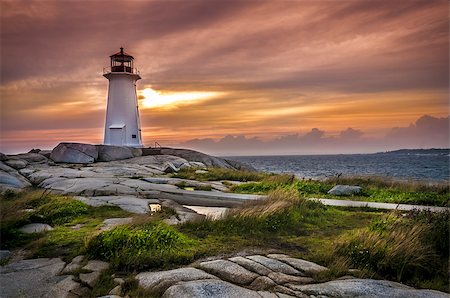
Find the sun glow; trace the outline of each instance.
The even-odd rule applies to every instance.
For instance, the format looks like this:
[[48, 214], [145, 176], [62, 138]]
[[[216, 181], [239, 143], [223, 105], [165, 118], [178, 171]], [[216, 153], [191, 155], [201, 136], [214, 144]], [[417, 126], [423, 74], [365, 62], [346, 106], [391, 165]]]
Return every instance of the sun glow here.
[[162, 92], [154, 90], [151, 88], [146, 88], [140, 92], [140, 98], [142, 98], [141, 102], [144, 108], [170, 108], [175, 107], [181, 104], [187, 104], [192, 103], [197, 101], [206, 100], [216, 97], [223, 94], [223, 92], [205, 92], [201, 91], [191, 92]]

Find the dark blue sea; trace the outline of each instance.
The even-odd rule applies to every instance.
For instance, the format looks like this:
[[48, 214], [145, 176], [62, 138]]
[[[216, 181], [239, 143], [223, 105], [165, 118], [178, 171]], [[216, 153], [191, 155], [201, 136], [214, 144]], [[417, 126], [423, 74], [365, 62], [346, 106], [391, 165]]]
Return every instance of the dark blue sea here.
[[340, 155], [307, 155], [285, 156], [235, 156], [227, 158], [247, 163], [259, 170], [277, 173], [293, 173], [298, 177], [305, 178], [322, 179], [340, 174], [344, 176], [373, 176], [388, 177], [397, 180], [416, 180], [434, 182], [448, 182], [450, 178], [449, 168], [450, 156], [446, 154], [393, 154], [362, 154]]

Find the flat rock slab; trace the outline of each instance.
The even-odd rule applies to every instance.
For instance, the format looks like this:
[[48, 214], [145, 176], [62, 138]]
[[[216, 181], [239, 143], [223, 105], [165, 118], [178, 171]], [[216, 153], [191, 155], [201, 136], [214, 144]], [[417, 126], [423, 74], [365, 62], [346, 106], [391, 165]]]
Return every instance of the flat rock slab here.
[[307, 275], [308, 275], [316, 274], [322, 272], [329, 270], [326, 267], [319, 265], [315, 263], [300, 259], [292, 258], [286, 255], [280, 254], [270, 254], [266, 256], [273, 259], [276, 259], [288, 264], [303, 273]]
[[43, 297], [48, 296], [54, 285], [55, 285], [68, 276], [57, 276], [65, 266], [65, 264], [61, 259], [57, 258], [50, 259], [43, 258], [41, 259], [34, 259], [24, 260], [6, 265], [0, 268], [1, 293], [1, 297]]
[[303, 285], [295, 287], [295, 290], [300, 291], [306, 294], [318, 296], [322, 295], [330, 297], [350, 297], [383, 298], [402, 298], [406, 297], [411, 298], [448, 298], [448, 294], [442, 292], [431, 290], [423, 290], [415, 289], [399, 283], [383, 280], [361, 279], [348, 279], [346, 280], [337, 280], [319, 284]]
[[245, 257], [247, 258], [261, 264], [270, 269], [273, 271], [279, 272], [290, 275], [303, 275], [303, 274], [289, 265], [286, 264], [278, 260], [259, 255], [255, 255], [253, 256], [249, 256]]
[[247, 285], [253, 282], [259, 275], [246, 269], [243, 267], [233, 262], [226, 260], [215, 260], [213, 261], [203, 262], [199, 264], [199, 268], [220, 278], [227, 281], [232, 282], [236, 284], [243, 285]]
[[106, 196], [86, 197], [78, 196], [74, 197], [74, 198], [87, 204], [88, 205], [96, 207], [101, 206], [116, 206], [126, 211], [138, 214], [144, 214], [150, 212], [149, 205], [151, 203], [159, 203], [159, 201], [154, 199], [145, 199], [139, 198], [135, 196], [129, 195], [124, 195], [120, 196]]
[[41, 223], [31, 223], [33, 224], [28, 224], [18, 229], [20, 231], [27, 234], [38, 233], [53, 230], [53, 229], [50, 225]]
[[181, 298], [179, 297], [188, 298], [229, 298], [233, 297], [242, 298], [262, 298], [257, 292], [241, 287], [235, 285], [224, 281], [218, 280], [199, 280], [197, 281], [192, 281], [178, 284], [174, 285], [167, 289], [162, 297], [165, 298]]
[[[145, 289], [149, 290], [153, 293], [161, 295], [166, 289], [175, 284], [179, 282], [184, 282], [196, 280], [212, 279], [216, 279], [218, 278], [199, 269], [193, 268], [181, 268], [167, 271], [155, 272], [147, 272], [139, 273], [136, 277], [140, 286]], [[179, 297], [184, 297], [182, 296], [176, 296]]]

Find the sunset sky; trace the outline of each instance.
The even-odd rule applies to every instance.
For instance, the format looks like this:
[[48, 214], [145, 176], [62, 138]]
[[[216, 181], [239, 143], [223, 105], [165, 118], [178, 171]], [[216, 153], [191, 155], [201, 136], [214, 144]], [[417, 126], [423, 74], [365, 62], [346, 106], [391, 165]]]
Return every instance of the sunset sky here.
[[109, 55], [118, 51], [121, 46], [134, 57], [142, 78], [137, 84], [144, 144], [151, 145], [156, 141], [163, 145], [193, 148], [220, 155], [309, 154], [373, 152], [403, 148], [449, 147], [449, 2], [428, 0], [277, 1], [205, 1], [39, 1], [1, 0], [1, 138], [0, 151], [5, 153], [24, 152], [33, 148], [50, 149], [63, 141], [102, 143], [108, 82], [102, 75], [103, 68], [109, 65]]

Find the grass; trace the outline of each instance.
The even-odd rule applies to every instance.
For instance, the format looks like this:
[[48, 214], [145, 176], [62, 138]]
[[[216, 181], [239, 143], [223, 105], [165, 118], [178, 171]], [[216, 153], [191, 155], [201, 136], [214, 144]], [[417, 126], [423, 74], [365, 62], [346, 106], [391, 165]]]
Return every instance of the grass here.
[[172, 177], [177, 178], [187, 179], [201, 181], [218, 181], [222, 180], [239, 181], [245, 182], [250, 181], [260, 181], [269, 175], [269, 174], [258, 172], [243, 171], [230, 169], [220, 168], [207, 168], [206, 173], [200, 172], [202, 173], [197, 172], [195, 168], [182, 168], [179, 172], [172, 174]]
[[[448, 185], [442, 184], [429, 184], [417, 182], [403, 182], [375, 177], [332, 178], [323, 181], [300, 179], [294, 178], [291, 180], [285, 178], [287, 174], [280, 174], [278, 178], [266, 177], [259, 181], [246, 183], [232, 186], [231, 191], [239, 193], [249, 193], [266, 194], [270, 191], [280, 188], [297, 190], [299, 194], [305, 197], [316, 197], [336, 199], [348, 199], [360, 201], [364, 201], [411, 204], [442, 206], [449, 206], [450, 200], [450, 190]], [[327, 193], [331, 188], [338, 184], [357, 185], [362, 187], [362, 191], [358, 194], [347, 196], [334, 196]]]
[[410, 213], [406, 217], [399, 213], [393, 212], [373, 221], [369, 226], [355, 231], [343, 237], [336, 243], [333, 253], [332, 258], [380, 277], [410, 284], [419, 287], [430, 287], [443, 291], [449, 292], [448, 280], [449, 230], [448, 223], [450, 219], [450, 212], [431, 213], [431, 212], [414, 211]]
[[[94, 295], [103, 295], [113, 285], [109, 274], [114, 271], [130, 277], [135, 272], [176, 268], [209, 257], [224, 257], [245, 253], [249, 254], [282, 253], [312, 261], [329, 267], [330, 271], [317, 276], [318, 280], [326, 281], [349, 273], [348, 268], [359, 268], [358, 277], [385, 278], [404, 282], [411, 285], [447, 291], [449, 239], [449, 213], [411, 212], [405, 214], [382, 212], [378, 210], [330, 207], [304, 199], [308, 195], [324, 192], [337, 181], [321, 182], [295, 179], [292, 175], [262, 175], [257, 182], [243, 184], [235, 187], [256, 187], [252, 191], [264, 189], [268, 194], [268, 199], [253, 201], [227, 212], [223, 218], [216, 220], [205, 219], [176, 226], [168, 226], [161, 221], [174, 215], [174, 210], [163, 207], [162, 211], [152, 215], [134, 215], [133, 223], [102, 232], [98, 229], [106, 218], [131, 216], [127, 212], [115, 207], [89, 207], [69, 197], [53, 195], [41, 191], [27, 192], [17, 195], [8, 194], [0, 199], [2, 249], [24, 248], [34, 257], [62, 257], [67, 261], [79, 254], [86, 254], [90, 258], [101, 259], [111, 263], [112, 269], [93, 290]], [[38, 220], [51, 223], [55, 230], [30, 236], [19, 232], [19, 226]], [[381, 182], [367, 182], [365, 187], [372, 189], [386, 187], [405, 192], [419, 191], [419, 186], [380, 185]], [[128, 279], [123, 294], [145, 298], [149, 293], [138, 288], [134, 280]], [[214, 178], [230, 177], [229, 169], [221, 173], [214, 172]], [[190, 176], [193, 171], [186, 171]]]

